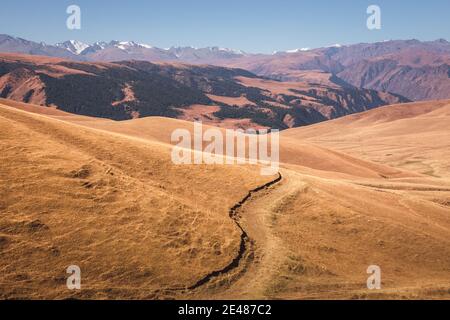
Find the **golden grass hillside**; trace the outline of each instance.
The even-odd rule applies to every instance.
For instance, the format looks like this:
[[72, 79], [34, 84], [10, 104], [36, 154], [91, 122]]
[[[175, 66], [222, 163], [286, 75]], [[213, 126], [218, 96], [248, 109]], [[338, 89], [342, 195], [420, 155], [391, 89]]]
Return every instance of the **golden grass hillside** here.
[[360, 158], [402, 169], [415, 172], [433, 177], [449, 177], [450, 169], [450, 140], [450, 100], [436, 101], [394, 105], [380, 108], [366, 112], [349, 116], [343, 118], [307, 127], [288, 130], [282, 133], [284, 137], [300, 142], [308, 142], [341, 151]]
[[[447, 172], [448, 101], [391, 106], [313, 126], [284, 131], [281, 135], [281, 181], [253, 195], [235, 212], [239, 223], [250, 239], [250, 244], [236, 271], [220, 275], [217, 280], [192, 290], [170, 290], [170, 288], [190, 286], [207, 274], [228, 265], [239, 250], [240, 230], [229, 216], [229, 209], [252, 189], [274, 178], [260, 176], [258, 168], [247, 166], [173, 166], [170, 160], [170, 133], [177, 128], [193, 129], [190, 122], [161, 118], [145, 118], [121, 122], [78, 116], [51, 109], [2, 100], [0, 110], [1, 184], [0, 255], [0, 294], [6, 298], [150, 298], [253, 299], [258, 298], [303, 299], [407, 299], [450, 298], [450, 183]], [[65, 267], [77, 263], [82, 269], [82, 291], [67, 292]], [[371, 291], [366, 288], [367, 266], [380, 265], [382, 272], [382, 290]], [[415, 166], [404, 163], [421, 156]], [[433, 174], [428, 173], [424, 166], [433, 166]]]
[[246, 192], [269, 179], [261, 177], [257, 168], [241, 167], [173, 166], [170, 157], [170, 149], [162, 144], [139, 140], [75, 125], [45, 116], [29, 113], [1, 105], [0, 110], [0, 188], [2, 196], [0, 202], [0, 271], [0, 296], [4, 298], [68, 298], [74, 294], [65, 287], [66, 269], [69, 265], [78, 265], [82, 268], [83, 290], [74, 296], [85, 298], [155, 298], [161, 289], [191, 285], [204, 275], [229, 263], [238, 251], [240, 232], [228, 215], [228, 208], [243, 197]]
[[[260, 293], [262, 297], [292, 299], [407, 299], [450, 298], [450, 206], [450, 186], [420, 188], [420, 186], [394, 180], [389, 182], [391, 188], [384, 188], [382, 184], [375, 186], [368, 186], [358, 179], [352, 181], [320, 178], [302, 175], [295, 172], [285, 172], [285, 176], [297, 183], [273, 200], [266, 214], [271, 239], [276, 239], [273, 250], [278, 253], [278, 260]], [[368, 290], [366, 286], [368, 275], [365, 270], [371, 265], [380, 266], [382, 274], [382, 290]]]
[[[274, 297], [297, 298], [450, 298], [450, 242], [450, 182], [448, 174], [450, 150], [449, 101], [427, 102], [389, 106], [316, 125], [284, 131], [282, 135], [285, 148], [287, 142], [294, 151], [294, 145], [311, 144], [349, 154], [352, 158], [363, 159], [391, 169], [383, 172], [378, 178], [371, 176], [362, 177], [320, 178], [318, 174], [298, 177], [304, 184], [287, 196], [271, 209], [274, 233], [286, 244], [286, 259], [267, 288], [267, 293]], [[379, 292], [366, 290], [364, 286], [367, 276], [363, 271], [371, 264], [380, 265], [383, 273], [383, 290]]]

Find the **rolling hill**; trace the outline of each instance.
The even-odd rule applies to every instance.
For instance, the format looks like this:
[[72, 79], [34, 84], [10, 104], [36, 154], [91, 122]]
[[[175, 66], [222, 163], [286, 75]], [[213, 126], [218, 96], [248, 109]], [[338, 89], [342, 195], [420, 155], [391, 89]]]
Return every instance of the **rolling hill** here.
[[[170, 134], [176, 128], [192, 129], [193, 124], [182, 120], [154, 117], [118, 121], [71, 114], [60, 110], [1, 99], [0, 110], [1, 187], [3, 196], [0, 203], [0, 266], [2, 273], [0, 292], [3, 298], [70, 298], [93, 299], [189, 298], [276, 299], [325, 298], [377, 299], [382, 298], [450, 298], [450, 248], [450, 180], [446, 173], [448, 145], [448, 102], [433, 102], [381, 108], [308, 127], [289, 129], [281, 134], [281, 159], [280, 180], [273, 177], [261, 177], [257, 167], [247, 165], [235, 166], [206, 165], [176, 166], [170, 160]], [[67, 291], [65, 268], [77, 263], [82, 269], [82, 290], [78, 292]], [[374, 264], [382, 268], [382, 290], [372, 292], [366, 288], [367, 267]], [[410, 158], [421, 157], [416, 166], [390, 159], [386, 153]], [[425, 173], [421, 164], [433, 164], [434, 174]]]
[[351, 154], [358, 157], [430, 176], [448, 178], [450, 166], [446, 160], [450, 155], [450, 139], [448, 127], [450, 112], [450, 100], [437, 101], [394, 105], [332, 121], [322, 124], [307, 127], [302, 130], [290, 130], [283, 132], [284, 136], [298, 141], [315, 143]]

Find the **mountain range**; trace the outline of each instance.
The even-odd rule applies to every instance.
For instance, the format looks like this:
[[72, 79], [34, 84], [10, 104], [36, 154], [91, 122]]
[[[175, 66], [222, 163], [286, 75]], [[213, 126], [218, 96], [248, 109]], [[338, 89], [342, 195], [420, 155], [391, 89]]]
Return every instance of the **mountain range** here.
[[263, 78], [245, 70], [218, 66], [169, 63], [153, 63], [133, 60], [112, 63], [108, 62], [81, 62], [58, 58], [15, 54], [0, 54], [0, 97], [45, 106], [53, 106], [68, 112], [117, 120], [125, 120], [138, 117], [161, 116], [191, 120], [197, 120], [221, 126], [243, 128], [272, 128], [283, 129], [311, 124], [367, 110], [392, 103], [407, 102], [406, 98], [393, 94], [358, 88], [348, 84], [337, 81], [324, 72], [310, 72], [308, 77], [317, 81], [285, 82]]
[[49, 56], [81, 61], [110, 62], [128, 60], [140, 60], [154, 62], [179, 62], [193, 64], [206, 64], [245, 69], [257, 75], [284, 81], [305, 81], [305, 71], [318, 71], [330, 73], [331, 75], [357, 87], [399, 94], [413, 101], [450, 98], [450, 43], [444, 39], [433, 41], [405, 40], [396, 40], [373, 43], [364, 43], [352, 45], [335, 45], [324, 48], [312, 49], [304, 48], [266, 54], [251, 54], [238, 50], [216, 47], [199, 48], [189, 47], [173, 47], [164, 49], [131, 41], [97, 42], [91, 45], [73, 40], [53, 45], [31, 41], [6, 35], [0, 35], [0, 52], [20, 53]]
[[[0, 60], [0, 97], [46, 105], [54, 105], [66, 111], [121, 120], [136, 117], [159, 115], [193, 120], [198, 119], [218, 125], [226, 123], [231, 126], [285, 128], [306, 125], [370, 109], [392, 103], [450, 98], [450, 43], [442, 38], [435, 41], [403, 40], [387, 41], [369, 44], [339, 45], [315, 49], [304, 48], [269, 54], [257, 54], [217, 47], [198, 48], [188, 47], [173, 47], [164, 49], [131, 41], [96, 42], [90, 45], [74, 40], [52, 45], [30, 41], [0, 34], [0, 52], [4, 53]], [[66, 88], [83, 88], [83, 99], [76, 97], [77, 92]], [[92, 90], [105, 93], [103, 98], [96, 94], [88, 95]], [[35, 59], [17, 54], [40, 56]], [[52, 60], [41, 56], [57, 58]]]
[[0, 52], [21, 53], [54, 57], [67, 58], [80, 61], [97, 61], [108, 62], [122, 60], [151, 60], [155, 62], [162, 61], [175, 61], [193, 63], [203, 63], [244, 57], [249, 55], [241, 51], [216, 47], [199, 48], [189, 47], [174, 47], [163, 49], [131, 41], [124, 41], [96, 42], [92, 44], [88, 44], [75, 40], [70, 40], [52, 45], [30, 41], [20, 38], [0, 34]]

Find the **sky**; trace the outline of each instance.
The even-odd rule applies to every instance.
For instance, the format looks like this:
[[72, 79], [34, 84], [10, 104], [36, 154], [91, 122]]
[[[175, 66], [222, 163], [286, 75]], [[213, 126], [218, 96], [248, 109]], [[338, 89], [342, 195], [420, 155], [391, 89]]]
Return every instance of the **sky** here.
[[[72, 39], [90, 43], [98, 41], [125, 40], [134, 41], [164, 48], [175, 46], [192, 46], [197, 47], [216, 46], [243, 50], [250, 53], [269, 53], [299, 48], [314, 48], [340, 44], [349, 44], [399, 39], [435, 40], [441, 38], [450, 40], [450, 0], [411, 1], [399, 0], [253, 0], [136, 0], [122, 1], [114, 0], [16, 0], [2, 2], [0, 12], [0, 34], [7, 34], [35, 41], [52, 44]], [[81, 9], [81, 30], [70, 30], [65, 26], [68, 15], [65, 11], [69, 5], [78, 5]], [[367, 17], [367, 6], [375, 4], [381, 8], [381, 30], [369, 30], [366, 25]]]

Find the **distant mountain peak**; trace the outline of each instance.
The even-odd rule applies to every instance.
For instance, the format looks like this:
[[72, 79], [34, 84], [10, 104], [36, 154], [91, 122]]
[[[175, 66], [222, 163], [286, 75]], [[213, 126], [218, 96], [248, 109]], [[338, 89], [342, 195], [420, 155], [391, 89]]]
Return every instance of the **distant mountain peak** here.
[[344, 46], [341, 44], [337, 43], [329, 46], [326, 47], [331, 48], [341, 48]]
[[446, 39], [442, 38], [438, 39], [434, 42], [444, 44], [449, 44], [449, 43]]
[[62, 43], [59, 43], [54, 46], [65, 49], [69, 51], [74, 54], [79, 55], [90, 46], [89, 45], [79, 41], [75, 40], [69, 40]]
[[298, 49], [287, 50], [286, 53], [296, 53], [309, 51], [312, 49], [308, 48], [296, 48]]
[[223, 47], [219, 47], [216, 46], [212, 47], [206, 47], [212, 51], [219, 51], [226, 52], [238, 55], [244, 55], [247, 54], [243, 51], [241, 50], [232, 49]]
[[109, 43], [109, 45], [123, 50], [127, 50], [133, 48], [141, 48], [150, 49], [154, 48], [150, 45], [141, 43], [138, 43], [134, 41], [120, 41], [114, 40]]
[[193, 46], [173, 46], [165, 50], [180, 51], [192, 50], [196, 51], [203, 50], [203, 51], [220, 52], [229, 53], [237, 55], [246, 55], [246, 52], [245, 52], [241, 50], [233, 49], [224, 47], [214, 46], [210, 46], [201, 48]]

